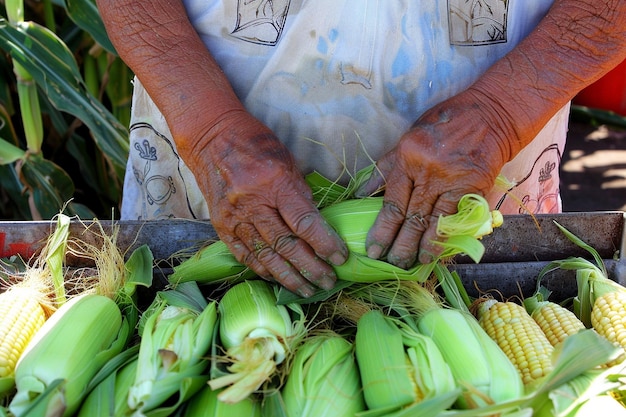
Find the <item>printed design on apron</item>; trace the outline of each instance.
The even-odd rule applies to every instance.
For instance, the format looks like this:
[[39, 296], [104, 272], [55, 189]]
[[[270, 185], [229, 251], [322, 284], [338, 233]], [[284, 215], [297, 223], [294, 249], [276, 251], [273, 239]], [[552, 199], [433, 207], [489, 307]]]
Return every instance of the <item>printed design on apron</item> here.
[[[131, 145], [136, 156], [132, 168], [135, 179], [141, 194], [142, 214], [147, 218], [177, 216], [174, 212], [180, 209], [168, 208], [168, 204], [174, 194], [180, 191], [186, 193], [184, 176], [179, 172], [180, 158], [175, 151], [171, 141], [165, 136], [157, 131], [152, 125], [143, 122], [134, 124], [129, 128], [132, 135]], [[184, 210], [194, 217], [188, 199], [186, 199], [186, 206]], [[178, 199], [172, 199], [174, 205], [179, 205]]]
[[291, 0], [237, 0], [237, 21], [231, 35], [242, 40], [253, 43], [272, 46], [276, 45], [283, 31]]
[[520, 189], [533, 191], [523, 193], [514, 198], [519, 198], [518, 204], [521, 205], [519, 209], [519, 214], [532, 213], [532, 214], [543, 213], [558, 213], [560, 209], [559, 198], [559, 167], [562, 156], [556, 144], [552, 144], [545, 149], [538, 157], [533, 164], [530, 172], [504, 195], [497, 204], [496, 209], [500, 208], [509, 194], [516, 195], [515, 191]]
[[449, 28], [450, 44], [455, 45], [484, 45], [498, 43], [505, 43], [507, 40], [507, 30], [508, 0], [448, 0], [448, 22]]

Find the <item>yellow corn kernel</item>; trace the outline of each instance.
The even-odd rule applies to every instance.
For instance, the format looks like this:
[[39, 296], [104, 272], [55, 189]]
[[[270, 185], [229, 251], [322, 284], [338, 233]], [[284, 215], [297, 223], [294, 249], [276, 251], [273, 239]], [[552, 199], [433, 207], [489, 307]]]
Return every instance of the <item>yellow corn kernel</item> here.
[[[626, 350], [626, 292], [620, 291], [614, 291], [612, 292], [607, 292], [595, 300], [591, 313], [591, 322], [594, 329], [608, 340]], [[620, 363], [624, 360], [625, 356], [623, 353], [612, 364]]]
[[528, 384], [548, 374], [553, 368], [551, 357], [554, 348], [538, 325], [521, 305], [513, 302], [502, 302], [495, 300], [486, 300], [480, 304], [478, 312], [479, 322], [492, 339], [494, 339], [507, 356], [519, 371], [524, 384]]
[[540, 307], [536, 309], [531, 313], [531, 317], [535, 320], [547, 337], [552, 346], [556, 346], [564, 340], [568, 336], [576, 333], [585, 328], [584, 324], [578, 318], [573, 312], [562, 306], [553, 302], [544, 302]]
[[29, 287], [16, 284], [8, 290], [0, 294], [0, 377], [8, 377], [14, 374], [16, 364], [32, 337], [43, 325], [46, 319], [45, 311], [38, 300], [39, 294], [36, 290]]

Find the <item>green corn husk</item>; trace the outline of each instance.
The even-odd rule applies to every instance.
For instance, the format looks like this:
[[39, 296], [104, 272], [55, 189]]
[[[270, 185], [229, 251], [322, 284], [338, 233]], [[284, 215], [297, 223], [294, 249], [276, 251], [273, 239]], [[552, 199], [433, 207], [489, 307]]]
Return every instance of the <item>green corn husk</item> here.
[[557, 268], [576, 271], [577, 289], [577, 295], [573, 301], [573, 310], [586, 327], [592, 327], [591, 318], [591, 312], [596, 299], [609, 292], [619, 291], [620, 292], [626, 291], [622, 286], [609, 278], [607, 271], [602, 258], [596, 250], [564, 227], [556, 222], [554, 223], [564, 234], [568, 239], [578, 246], [588, 251], [593, 257], [595, 264], [587, 259], [580, 257], [570, 257], [566, 259], [553, 261], [546, 265], [539, 274], [538, 279], [539, 283], [547, 273]]
[[257, 398], [250, 396], [236, 403], [226, 403], [218, 400], [218, 396], [221, 391], [214, 391], [208, 386], [205, 387], [188, 400], [180, 415], [186, 417], [262, 417], [262, 412], [261, 403]]
[[[366, 254], [365, 243], [367, 235], [382, 207], [383, 197], [371, 197], [360, 199], [344, 200], [326, 207], [320, 210], [321, 215], [338, 233], [346, 243], [349, 250], [349, 257], [343, 265], [333, 267], [339, 279], [352, 282], [373, 282], [385, 280], [413, 280], [423, 282], [429, 277], [434, 268], [441, 260], [460, 254], [465, 254], [476, 262], [480, 261], [484, 252], [484, 247], [480, 241], [483, 236], [492, 232], [493, 228], [502, 225], [502, 215], [497, 211], [491, 211], [484, 197], [469, 193], [460, 200], [457, 213], [449, 216], [441, 216], [438, 221], [438, 229], [445, 242], [438, 242], [444, 249], [439, 258], [428, 264], [417, 264], [407, 270], [395, 266], [383, 260], [370, 259]], [[252, 277], [254, 273], [239, 263], [221, 240], [198, 251], [193, 257], [184, 260], [178, 265], [174, 267], [173, 272], [168, 278], [172, 285], [182, 282], [192, 280], [205, 284], [229, 280], [234, 283]]]
[[[260, 280], [248, 280], [237, 284], [227, 290], [219, 304], [219, 336], [222, 346], [226, 351], [225, 361], [227, 365], [225, 373], [216, 365], [213, 369], [212, 377], [208, 384], [215, 390], [226, 388], [217, 396], [220, 401], [234, 403], [243, 400], [256, 391], [276, 374], [278, 366], [289, 356], [293, 354], [293, 348], [307, 333], [304, 323], [304, 314], [300, 306], [276, 305], [276, 289], [267, 282]], [[291, 318], [290, 307], [300, 317]]]
[[174, 267], [173, 272], [168, 278], [170, 284], [174, 287], [185, 282], [194, 281], [201, 284], [216, 283], [227, 281], [232, 283], [236, 283], [246, 279], [254, 278], [256, 274], [244, 265], [238, 262], [227, 246], [223, 241], [218, 240], [200, 249], [193, 255]]
[[285, 384], [281, 391], [286, 417], [297, 417], [352, 416], [366, 409], [361, 388], [359, 373], [354, 355], [353, 344], [341, 336], [329, 330], [309, 336], [297, 349]]
[[436, 410], [442, 411], [450, 407], [461, 393], [455, 381], [450, 368], [444, 359], [439, 349], [431, 338], [415, 332], [399, 321], [383, 315], [379, 310], [374, 309], [363, 314], [357, 323], [356, 345], [356, 356], [360, 372], [365, 400], [369, 410], [367, 416], [385, 416], [394, 414], [405, 408], [410, 407], [416, 415], [423, 415], [424, 410], [419, 409], [419, 403], [431, 400], [426, 406], [431, 407], [438, 403]]
[[135, 345], [119, 354], [118, 356], [109, 362], [101, 372], [103, 376], [94, 386], [80, 407], [76, 417], [105, 417], [130, 415], [130, 411], [128, 405], [128, 393], [134, 381], [137, 367], [137, 357], [139, 345]]
[[92, 379], [101, 368], [124, 348], [131, 330], [115, 302], [107, 297], [94, 294], [83, 294], [73, 298], [58, 309], [46, 322], [17, 364], [15, 375], [17, 391], [9, 406], [10, 411], [17, 417], [30, 415], [45, 416], [72, 416], [88, 393], [86, 389]]
[[519, 373], [505, 354], [480, 326], [474, 316], [462, 310], [446, 307], [422, 284], [414, 282], [390, 282], [371, 284], [355, 291], [356, 295], [393, 311], [411, 328], [417, 327], [418, 332], [431, 338], [439, 349], [445, 361], [449, 366], [456, 382], [464, 390], [455, 405], [460, 408], [478, 408], [490, 403], [496, 404], [521, 398], [524, 393], [524, 387]]
[[[128, 405], [133, 415], [158, 416], [169, 416], [177, 407], [203, 387], [209, 378], [204, 372], [208, 367], [210, 362], [208, 356], [217, 324], [217, 305], [215, 301], [207, 303], [195, 283], [188, 283], [176, 290], [160, 292], [144, 315], [143, 328], [140, 332], [141, 339], [137, 362], [137, 368], [134, 381], [128, 392]], [[187, 302], [184, 297], [193, 299], [194, 304]], [[176, 400], [170, 401], [175, 394]]]
[[497, 344], [484, 331], [473, 316], [455, 309], [439, 308], [430, 311], [420, 318], [418, 325], [421, 332], [432, 337], [436, 344], [440, 348], [445, 360], [449, 365], [457, 381], [465, 390], [458, 402], [460, 408], [475, 408], [484, 405], [488, 402], [498, 403], [520, 398], [525, 391], [519, 373]]

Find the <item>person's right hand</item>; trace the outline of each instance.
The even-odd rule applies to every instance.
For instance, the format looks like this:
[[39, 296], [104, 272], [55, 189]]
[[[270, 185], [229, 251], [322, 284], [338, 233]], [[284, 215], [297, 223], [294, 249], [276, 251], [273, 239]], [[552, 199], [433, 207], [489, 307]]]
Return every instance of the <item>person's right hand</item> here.
[[208, 204], [212, 223], [219, 236], [228, 246], [238, 260], [248, 266], [265, 279], [273, 279], [291, 291], [304, 296], [311, 296], [317, 287], [329, 289], [334, 286], [336, 276], [330, 264], [340, 265], [347, 259], [348, 253], [346, 245], [336, 232], [326, 223], [313, 202], [311, 191], [295, 164], [289, 151], [268, 128], [244, 111], [229, 113], [207, 132], [203, 138], [198, 138], [193, 148], [185, 150], [185, 155], [191, 155], [186, 162], [194, 174]]

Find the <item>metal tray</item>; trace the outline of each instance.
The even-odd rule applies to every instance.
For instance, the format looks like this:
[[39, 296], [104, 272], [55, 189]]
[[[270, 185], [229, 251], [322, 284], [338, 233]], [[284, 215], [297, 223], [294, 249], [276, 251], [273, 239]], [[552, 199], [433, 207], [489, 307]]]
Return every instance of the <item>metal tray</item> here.
[[[603, 259], [611, 278], [626, 286], [626, 261], [623, 254], [625, 249], [624, 226], [624, 212], [610, 212], [582, 212], [532, 216], [524, 215], [509, 215], [504, 217], [504, 224], [490, 235], [483, 238], [485, 253], [480, 263], [476, 264], [466, 257], [456, 257], [450, 267], [459, 274], [470, 294], [475, 295], [480, 291], [497, 290], [507, 297], [513, 295], [528, 296], [535, 290], [537, 274], [548, 262], [573, 256], [579, 256], [591, 259], [589, 253], [570, 242], [553, 222], [557, 222], [595, 248]], [[202, 245], [218, 238], [210, 221], [171, 219], [154, 221], [111, 221], [91, 222], [71, 221], [70, 235], [97, 244], [102, 232], [110, 234], [114, 223], [119, 226], [117, 241], [119, 248], [127, 253], [146, 243], [151, 249], [159, 266], [160, 274], [166, 274], [174, 255], [185, 251], [192, 252]], [[55, 222], [43, 221], [9, 222], [0, 220], [0, 258], [16, 255], [28, 258], [38, 252], [55, 226]], [[576, 294], [575, 272], [558, 270], [548, 273], [543, 282], [552, 292], [555, 299], [563, 300]], [[80, 266], [81, 260], [68, 257], [68, 266]]]

